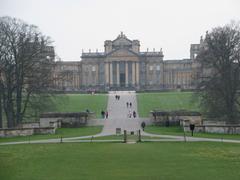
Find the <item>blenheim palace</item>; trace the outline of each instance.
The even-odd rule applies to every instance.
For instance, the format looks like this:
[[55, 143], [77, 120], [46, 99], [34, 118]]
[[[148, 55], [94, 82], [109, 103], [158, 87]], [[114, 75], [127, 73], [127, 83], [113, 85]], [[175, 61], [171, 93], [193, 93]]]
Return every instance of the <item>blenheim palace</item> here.
[[158, 51], [152, 51], [140, 52], [140, 42], [137, 40], [130, 40], [122, 32], [114, 41], [106, 40], [104, 43], [105, 52], [90, 52], [86, 53], [82, 52], [81, 61], [57, 61], [54, 68], [55, 86], [56, 89], [64, 91], [97, 91], [120, 90], [154, 90], [177, 89], [194, 89], [194, 78], [196, 74], [197, 64], [195, 58], [199, 51], [202, 42], [202, 38], [199, 44], [191, 44], [190, 51], [190, 59], [174, 60], [163, 60], [164, 56], [162, 50]]

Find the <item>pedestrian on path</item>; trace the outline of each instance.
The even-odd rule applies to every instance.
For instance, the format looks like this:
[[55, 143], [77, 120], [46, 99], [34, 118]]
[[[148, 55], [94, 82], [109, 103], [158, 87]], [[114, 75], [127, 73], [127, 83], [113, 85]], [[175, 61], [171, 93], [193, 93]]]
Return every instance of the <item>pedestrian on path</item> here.
[[144, 132], [144, 129], [146, 125], [147, 124], [143, 121], [141, 124], [141, 126]]
[[131, 110], [130, 112], [129, 110], [128, 116], [130, 119], [132, 115]]
[[108, 111], [106, 111], [105, 114], [106, 119], [108, 119], [109, 113], [108, 115]]
[[120, 100], [120, 95], [115, 95], [115, 99], [117, 100]]
[[129, 106], [130, 104], [130, 109], [132, 107], [132, 103], [130, 101]]
[[127, 102], [126, 104], [128, 109], [129, 103]]
[[136, 113], [137, 112], [133, 111], [133, 117], [136, 118]]

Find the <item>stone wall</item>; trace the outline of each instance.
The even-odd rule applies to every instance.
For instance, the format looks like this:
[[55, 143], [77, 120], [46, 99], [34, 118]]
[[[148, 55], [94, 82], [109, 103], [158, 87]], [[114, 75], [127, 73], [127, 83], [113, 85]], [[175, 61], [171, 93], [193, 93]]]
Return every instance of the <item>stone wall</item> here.
[[159, 111], [155, 110], [150, 112], [150, 118], [153, 123], [153, 124], [158, 125], [166, 126], [177, 125], [187, 125], [191, 124], [202, 125], [202, 121], [201, 114], [197, 112], [187, 111]]
[[28, 122], [24, 123], [24, 122], [20, 124], [19, 123], [18, 128], [39, 128], [40, 126], [40, 122]]
[[61, 122], [61, 118], [56, 117], [58, 118], [46, 118], [40, 117], [40, 127], [50, 127], [51, 125], [51, 124], [59, 122]]
[[[199, 132], [212, 133], [229, 134], [240, 134], [240, 125], [196, 125], [194, 131], [195, 132]], [[189, 132], [190, 132], [190, 130], [189, 126], [184, 126], [184, 131]]]
[[53, 127], [47, 127], [43, 128], [25, 128], [9, 129], [0, 129], [0, 137], [5, 137], [22, 136], [28, 136], [36, 134], [55, 134], [55, 128]]
[[41, 114], [40, 119], [40, 127], [54, 127], [52, 126], [61, 127], [77, 127], [86, 126], [89, 119], [92, 119], [94, 115], [94, 113], [89, 112], [77, 112], [75, 113], [47, 113]]
[[56, 128], [54, 127], [48, 127], [44, 128], [34, 128], [34, 134], [55, 134]]

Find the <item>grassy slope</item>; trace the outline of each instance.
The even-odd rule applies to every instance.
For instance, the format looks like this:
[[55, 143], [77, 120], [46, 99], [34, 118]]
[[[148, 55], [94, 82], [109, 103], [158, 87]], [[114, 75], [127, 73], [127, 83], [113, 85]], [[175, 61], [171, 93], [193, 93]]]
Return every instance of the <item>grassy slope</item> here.
[[155, 109], [160, 110], [179, 110], [183, 109], [196, 111], [199, 110], [198, 105], [193, 99], [193, 93], [189, 92], [163, 92], [159, 93], [143, 93], [137, 94], [138, 106], [138, 110], [140, 117], [148, 117], [150, 111]]
[[55, 100], [56, 101], [57, 107], [57, 111], [60, 112], [73, 112], [86, 111], [86, 109], [95, 112], [97, 117], [100, 117], [100, 114], [101, 110], [105, 110], [107, 107], [108, 96], [105, 94], [97, 94], [93, 95], [87, 94], [68, 94], [64, 96], [58, 95]]
[[21, 179], [31, 179], [40, 180], [45, 179], [54, 180], [73, 179], [96, 180], [140, 180], [153, 179], [176, 180], [186, 179], [203, 180], [201, 179], [222, 180], [238, 180], [240, 176], [240, 147], [238, 144], [222, 143], [185, 143], [181, 142], [171, 143], [163, 142], [165, 143], [144, 143], [132, 144], [110, 143], [74, 143], [52, 144], [32, 144], [26, 145], [0, 146], [0, 179], [16, 180]]
[[[87, 109], [95, 113], [97, 118], [101, 117], [100, 113], [102, 110], [106, 110], [107, 106], [108, 96], [107, 94], [93, 94], [95, 95], [87, 94], [58, 94], [52, 97], [51, 96], [50, 102], [47, 103], [41, 107], [41, 112], [75, 112], [86, 111]], [[24, 121], [27, 122], [37, 121], [39, 120], [39, 116], [34, 110], [29, 107], [26, 112]], [[4, 121], [5, 125], [6, 127], [6, 121]]]
[[[170, 135], [174, 135], [183, 136], [184, 134], [182, 127], [167, 127], [151, 126], [147, 126], [145, 129], [146, 132], [155, 134]], [[203, 137], [207, 138], [230, 139], [236, 139], [240, 140], [240, 135], [238, 134], [230, 135], [232, 134], [227, 134], [209, 133], [194, 133], [194, 137]], [[187, 136], [191, 136], [191, 133], [189, 132], [186, 133]]]
[[[73, 112], [86, 111], [87, 108], [91, 111], [95, 112], [97, 117], [100, 117], [100, 113], [103, 108], [104, 111], [107, 107], [107, 103], [108, 97], [106, 94], [97, 94], [93, 95], [87, 94], [69, 94], [65, 95], [58, 95], [53, 99], [56, 103], [56, 110], [55, 110], [50, 109], [45, 111], [66, 112]], [[0, 142], [22, 141], [26, 141], [31, 140], [45, 139], [54, 138], [60, 138], [60, 136], [67, 137], [82, 136], [89, 135], [93, 135], [98, 133], [101, 131], [102, 127], [85, 127], [81, 128], [64, 128], [58, 129], [55, 135], [36, 135], [24, 137], [0, 138]]]
[[68, 137], [85, 136], [89, 135], [93, 135], [101, 132], [102, 128], [101, 126], [96, 126], [94, 127], [90, 127], [72, 128], [60, 128], [56, 130], [56, 134], [39, 135], [25, 136], [26, 137], [22, 136], [16, 137], [0, 138], [0, 142], [6, 142], [21, 141], [38, 140], [42, 139], [59, 138], [62, 136], [63, 138]]

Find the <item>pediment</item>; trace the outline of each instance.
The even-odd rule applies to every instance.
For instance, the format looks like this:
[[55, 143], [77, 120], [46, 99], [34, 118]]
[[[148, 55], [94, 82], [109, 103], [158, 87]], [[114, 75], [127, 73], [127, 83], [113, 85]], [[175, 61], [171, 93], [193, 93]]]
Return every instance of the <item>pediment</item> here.
[[117, 39], [113, 41], [113, 46], [120, 46], [118, 47], [123, 46], [131, 46], [132, 42], [128, 39], [124, 37], [121, 37], [117, 38]]
[[111, 52], [106, 56], [110, 57], [138, 57], [138, 55], [134, 52], [128, 49], [117, 49], [119, 50], [115, 50]]

